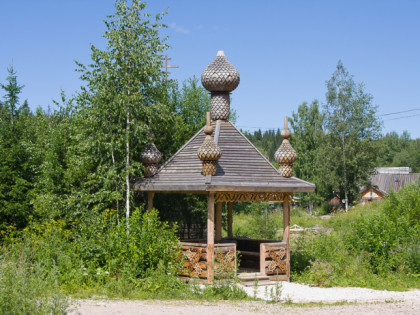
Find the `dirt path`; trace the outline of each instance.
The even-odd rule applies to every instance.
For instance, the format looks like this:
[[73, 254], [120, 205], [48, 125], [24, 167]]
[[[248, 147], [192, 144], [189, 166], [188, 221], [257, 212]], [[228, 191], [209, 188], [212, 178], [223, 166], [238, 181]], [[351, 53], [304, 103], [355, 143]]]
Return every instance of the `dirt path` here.
[[278, 314], [287, 312], [287, 314], [377, 314], [385, 315], [390, 314], [419, 314], [420, 306], [420, 301], [408, 301], [387, 303], [381, 302], [366, 304], [325, 305], [321, 306], [288, 306], [281, 304], [269, 304], [263, 301], [251, 302], [238, 301], [234, 302], [227, 301], [211, 302], [181, 301], [86, 301], [81, 301], [77, 311], [72, 312], [71, 314], [108, 315], [124, 314], [125, 315], [152, 315], [171, 314], [194, 315], [217, 314], [231, 315], [266, 314]]
[[[126, 301], [80, 300], [75, 303], [75, 310], [70, 314], [95, 315], [106, 315], [117, 314], [138, 315], [171, 314], [194, 315], [217, 314], [235, 315], [244, 314], [277, 314], [286, 312], [292, 314], [379, 314], [383, 315], [390, 314], [420, 314], [420, 290], [412, 290], [404, 292], [384, 291], [361, 288], [320, 288], [294, 283], [283, 282], [280, 286], [269, 286], [249, 287], [243, 288], [249, 296], [269, 301], [275, 300], [288, 301], [292, 304], [276, 303], [270, 303], [263, 301], [225, 301], [209, 302], [187, 301], [161, 301], [157, 300], [139, 301]], [[308, 305], [308, 303], [319, 303], [314, 305]], [[305, 303], [303, 307], [299, 305]]]

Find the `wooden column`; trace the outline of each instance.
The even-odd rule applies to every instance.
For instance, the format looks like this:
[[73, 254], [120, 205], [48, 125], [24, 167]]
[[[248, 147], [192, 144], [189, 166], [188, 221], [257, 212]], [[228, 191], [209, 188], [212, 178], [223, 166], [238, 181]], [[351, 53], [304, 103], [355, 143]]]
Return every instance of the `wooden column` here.
[[153, 204], [154, 194], [156, 193], [152, 192], [148, 192], [148, 211], [151, 212], [153, 208]]
[[228, 238], [232, 238], [233, 236], [232, 226], [233, 224], [233, 202], [228, 202], [227, 205], [228, 214], [227, 218], [228, 222]]
[[283, 202], [283, 224], [284, 222], [283, 240], [286, 244], [286, 252], [287, 250], [286, 256], [287, 254], [286, 261], [286, 266], [287, 272], [286, 270], [286, 275], [289, 280], [290, 276], [290, 202], [288, 198]]
[[207, 280], [208, 284], [212, 284], [213, 282], [213, 264], [214, 256], [213, 258], [214, 248], [214, 200], [215, 200], [214, 196], [214, 192], [210, 192], [208, 195], [208, 209], [207, 232]]
[[215, 239], [216, 243], [219, 243], [221, 241], [222, 237], [222, 202], [217, 202], [216, 205], [216, 218], [215, 235]]

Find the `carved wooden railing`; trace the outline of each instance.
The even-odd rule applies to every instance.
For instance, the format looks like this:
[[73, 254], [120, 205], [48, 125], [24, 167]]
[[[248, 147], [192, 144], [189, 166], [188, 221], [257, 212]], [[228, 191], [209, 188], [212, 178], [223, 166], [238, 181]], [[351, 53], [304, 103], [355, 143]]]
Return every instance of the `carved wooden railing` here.
[[[209, 266], [208, 257], [208, 248], [206, 243], [200, 243], [182, 242], [181, 249], [183, 264], [183, 269], [181, 273], [182, 276], [196, 277], [204, 279], [208, 277]], [[236, 244], [232, 243], [225, 243], [221, 244], [214, 244], [213, 262], [213, 274], [216, 279], [221, 278], [232, 277], [236, 275]]]
[[274, 243], [260, 243], [260, 274], [265, 275], [272, 276], [274, 280], [285, 280], [289, 278], [290, 263], [290, 259], [288, 256], [287, 246], [285, 242], [278, 242]]

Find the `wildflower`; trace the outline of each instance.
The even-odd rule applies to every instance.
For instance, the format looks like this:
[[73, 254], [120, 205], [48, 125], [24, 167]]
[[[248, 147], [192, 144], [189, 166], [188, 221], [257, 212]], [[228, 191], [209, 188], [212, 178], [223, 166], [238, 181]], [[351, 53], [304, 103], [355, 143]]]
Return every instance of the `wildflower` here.
[[89, 274], [87, 273], [83, 273], [84, 276], [87, 276]]

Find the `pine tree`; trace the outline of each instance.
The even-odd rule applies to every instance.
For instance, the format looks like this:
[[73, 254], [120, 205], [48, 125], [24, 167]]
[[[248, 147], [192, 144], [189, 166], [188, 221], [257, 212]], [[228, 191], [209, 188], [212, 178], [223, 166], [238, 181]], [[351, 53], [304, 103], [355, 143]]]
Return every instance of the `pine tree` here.
[[4, 106], [10, 117], [10, 121], [13, 126], [14, 122], [14, 118], [18, 109], [19, 100], [19, 96], [24, 86], [22, 85], [18, 85], [17, 80], [16, 71], [15, 73], [14, 69], [12, 64], [7, 70], [9, 74], [6, 80], [8, 85], [0, 84], [1, 87], [6, 93], [4, 97], [5, 99]]

